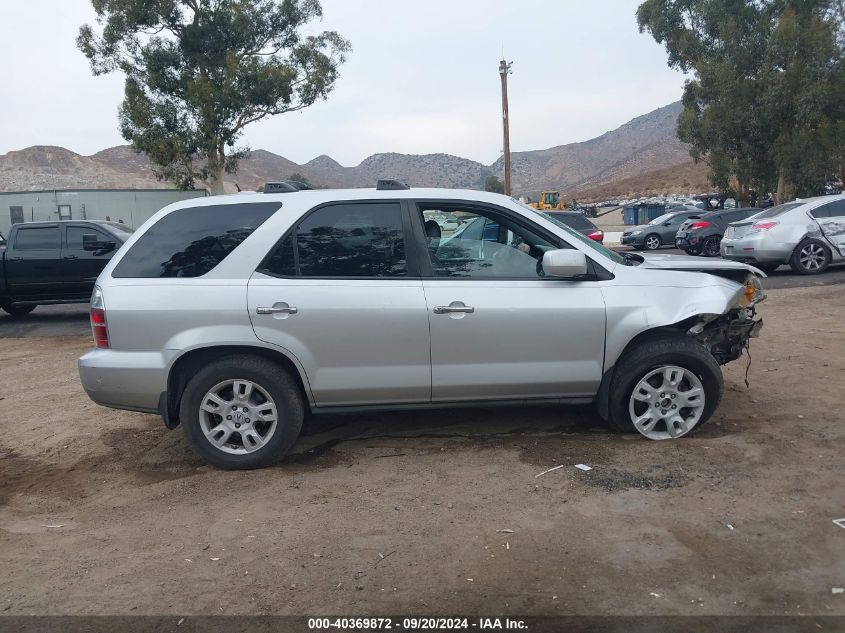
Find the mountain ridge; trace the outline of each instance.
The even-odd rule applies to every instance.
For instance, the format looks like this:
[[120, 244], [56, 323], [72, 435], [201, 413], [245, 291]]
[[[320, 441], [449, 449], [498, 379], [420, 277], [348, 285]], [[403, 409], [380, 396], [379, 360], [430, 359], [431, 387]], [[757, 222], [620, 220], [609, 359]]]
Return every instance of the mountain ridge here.
[[[561, 190], [570, 194], [595, 188], [690, 162], [688, 150], [676, 137], [676, 121], [682, 107], [679, 101], [635, 118], [593, 139], [536, 150], [512, 153], [512, 180], [514, 193], [534, 198], [543, 190]], [[370, 155], [354, 166], [344, 166], [324, 153], [301, 165], [265, 149], [255, 149], [240, 164], [237, 174], [227, 176], [228, 189], [258, 189], [264, 182], [284, 179], [298, 172], [318, 186], [338, 188], [372, 186], [379, 178], [396, 178], [414, 186], [482, 189], [486, 176], [502, 174], [502, 157], [488, 165], [448, 153], [418, 154], [383, 152]], [[0, 154], [0, 191], [69, 188], [168, 188], [171, 184], [155, 179], [149, 159], [124, 145], [107, 148], [86, 157], [61, 147], [41, 145]]]

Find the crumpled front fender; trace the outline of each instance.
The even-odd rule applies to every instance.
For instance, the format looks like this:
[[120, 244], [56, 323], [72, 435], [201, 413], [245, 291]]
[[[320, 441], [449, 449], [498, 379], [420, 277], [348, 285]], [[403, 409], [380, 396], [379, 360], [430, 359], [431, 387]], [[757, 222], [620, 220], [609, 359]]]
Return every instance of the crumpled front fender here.
[[615, 286], [604, 293], [607, 313], [607, 327], [604, 366], [607, 370], [614, 366], [630, 341], [644, 332], [662, 327], [672, 326], [700, 315], [721, 315], [727, 312], [743, 290], [743, 286], [730, 282], [723, 284], [706, 285], [697, 288], [662, 286]]

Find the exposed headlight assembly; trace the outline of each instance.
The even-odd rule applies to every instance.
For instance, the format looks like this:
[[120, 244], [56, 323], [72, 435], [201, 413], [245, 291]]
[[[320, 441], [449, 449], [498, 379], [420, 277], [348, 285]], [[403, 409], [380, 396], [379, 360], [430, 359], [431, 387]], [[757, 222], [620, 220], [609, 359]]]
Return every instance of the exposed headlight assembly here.
[[744, 282], [743, 287], [737, 296], [731, 308], [746, 308], [757, 304], [764, 300], [766, 296], [759, 278], [752, 273], [749, 273]]

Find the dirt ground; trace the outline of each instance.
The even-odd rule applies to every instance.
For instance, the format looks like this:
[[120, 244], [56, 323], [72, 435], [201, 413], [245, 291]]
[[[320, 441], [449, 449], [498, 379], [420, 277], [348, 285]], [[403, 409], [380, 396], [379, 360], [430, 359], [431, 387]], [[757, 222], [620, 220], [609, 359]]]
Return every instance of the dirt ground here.
[[[839, 286], [772, 291], [761, 309], [766, 325], [753, 347], [749, 389], [744, 386], [745, 361], [726, 367], [726, 394], [715, 418], [695, 435], [679, 441], [655, 442], [612, 434], [598, 425], [591, 409], [524, 408], [367, 415], [311, 419], [294, 455], [277, 467], [257, 472], [220, 472], [199, 464], [179, 432], [168, 432], [157, 417], [103, 409], [88, 401], [78, 382], [75, 360], [90, 344], [86, 337], [3, 339], [0, 352], [0, 615], [55, 614], [133, 614], [552, 615], [557, 614], [844, 615], [845, 596], [831, 591], [845, 585], [845, 530], [831, 521], [845, 516], [845, 294]], [[562, 463], [565, 467], [537, 478], [537, 473]], [[588, 473], [574, 468], [579, 462], [593, 467]]]

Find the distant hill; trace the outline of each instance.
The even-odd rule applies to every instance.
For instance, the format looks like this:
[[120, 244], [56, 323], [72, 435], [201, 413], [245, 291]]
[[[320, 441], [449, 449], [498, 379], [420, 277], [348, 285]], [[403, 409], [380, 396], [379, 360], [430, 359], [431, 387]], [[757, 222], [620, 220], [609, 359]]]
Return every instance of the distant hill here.
[[[687, 148], [676, 138], [676, 121], [681, 109], [681, 103], [673, 103], [632, 120], [618, 128], [591, 140], [539, 150], [513, 153], [513, 193], [535, 198], [540, 191], [549, 189], [576, 192], [596, 191], [609, 184], [622, 182], [637, 183], [636, 177], [649, 175], [643, 183], [652, 182], [662, 174], [674, 178], [673, 172], [660, 170], [686, 164], [690, 160]], [[235, 182], [243, 189], [256, 189], [265, 182], [283, 179], [295, 172], [301, 173], [319, 187], [371, 187], [380, 178], [395, 178], [416, 186], [481, 188], [487, 175], [502, 173], [501, 158], [489, 165], [447, 154], [414, 155], [394, 153], [373, 154], [354, 167], [345, 167], [325, 154], [301, 165], [268, 151], [259, 149], [252, 152], [249, 158], [241, 162], [238, 173], [227, 178], [233, 191]], [[0, 191], [65, 188], [167, 188], [170, 184], [156, 180], [145, 156], [136, 153], [127, 146], [109, 148], [90, 156], [82, 156], [60, 147], [37, 146], [0, 155]], [[700, 180], [699, 167], [694, 180]]]
[[709, 191], [713, 188], [708, 181], [709, 169], [705, 164], [689, 162], [639, 174], [600, 185], [567, 192], [565, 199], [575, 198], [583, 202], [643, 196], [656, 196], [672, 194], [685, 194]]
[[[514, 190], [534, 196], [546, 189], [576, 190], [691, 160], [687, 149], [676, 137], [676, 123], [683, 106], [678, 101], [634, 119], [618, 128], [591, 140], [535, 151], [513, 153], [512, 160]], [[502, 166], [500, 159], [491, 166], [492, 172], [501, 173]]]

